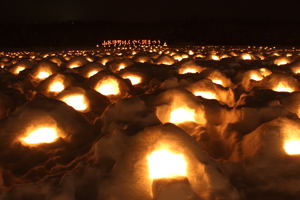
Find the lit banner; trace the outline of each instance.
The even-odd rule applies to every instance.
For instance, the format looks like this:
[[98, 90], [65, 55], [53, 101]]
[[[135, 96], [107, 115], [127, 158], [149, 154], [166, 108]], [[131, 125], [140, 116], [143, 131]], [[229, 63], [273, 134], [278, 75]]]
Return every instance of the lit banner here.
[[117, 46], [132, 46], [149, 45], [154, 45], [161, 46], [159, 45], [167, 46], [167, 43], [160, 40], [148, 40], [145, 39], [141, 40], [106, 40], [102, 41], [102, 43], [97, 45], [97, 47], [104, 46], [102, 47]]

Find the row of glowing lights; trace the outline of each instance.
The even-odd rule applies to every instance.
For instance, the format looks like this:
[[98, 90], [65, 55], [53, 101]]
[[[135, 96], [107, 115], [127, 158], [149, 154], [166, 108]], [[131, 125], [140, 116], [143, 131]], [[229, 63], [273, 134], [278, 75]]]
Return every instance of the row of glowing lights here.
[[[230, 56], [236, 57], [240, 56], [244, 60], [252, 60], [256, 57], [263, 60], [265, 58], [263, 55], [251, 52], [246, 53], [237, 49], [238, 52], [233, 51], [228, 53], [229, 54], [224, 53], [218, 54], [217, 51], [210, 51], [214, 53], [208, 54], [204, 52], [204, 48], [202, 51], [184, 50], [177, 49], [173, 50], [168, 50], [168, 48], [159, 49], [155, 48], [149, 48], [151, 49], [143, 48], [138, 50], [134, 50], [128, 55], [136, 55], [138, 52], [143, 53], [147, 53], [147, 52], [151, 53], [156, 52], [161, 55], [162, 54], [173, 56], [177, 60], [181, 60], [190, 56], [194, 56], [200, 58], [207, 57], [214, 60], [219, 60], [225, 58], [232, 57]], [[73, 51], [58, 53], [47, 54], [40, 56], [30, 56], [31, 59], [46, 58], [52, 56], [62, 56], [65, 60], [70, 60], [72, 56], [76, 55], [77, 56], [86, 56], [88, 61], [92, 62], [94, 60], [87, 56], [102, 55], [115, 55], [120, 56], [128, 53], [122, 52], [115, 51], [114, 53], [113, 49], [108, 52], [94, 51], [89, 52], [87, 51]], [[265, 55], [270, 55], [279, 57], [282, 56], [290, 57], [294, 55], [300, 55], [296, 53], [276, 52], [270, 52]], [[23, 58], [22, 54], [4, 54], [4, 56]], [[119, 51], [123, 49], [118, 48], [117, 48]], [[128, 48], [131, 49], [133, 48]]]
[[[120, 92], [117, 81], [113, 79], [108, 79], [96, 86], [95, 90], [100, 93], [107, 96], [108, 95], [118, 95]], [[270, 75], [271, 72], [268, 72], [265, 68], [261, 68], [259, 73], [254, 73], [250, 74], [250, 78], [251, 80], [260, 81], [266, 76]], [[282, 82], [279, 82], [278, 85], [273, 88], [274, 91], [281, 92], [293, 92], [294, 90], [288, 85]], [[142, 82], [142, 78], [140, 76], [136, 75], [132, 75], [128, 74], [130, 75], [123, 75], [122, 78], [127, 79], [129, 79], [132, 85], [137, 85], [141, 83]], [[217, 99], [216, 95], [211, 92], [207, 91], [194, 91], [194, 95], [209, 99]], [[49, 90], [51, 92], [60, 92], [64, 90], [64, 86], [62, 82], [56, 81], [50, 85]], [[179, 69], [179, 73], [183, 74], [190, 73], [197, 73], [202, 70], [199, 70], [198, 68], [186, 67], [188, 68], [184, 68], [180, 71]], [[50, 76], [50, 73], [44, 71], [40, 71], [37, 75], [37, 79], [43, 80]], [[224, 84], [221, 79], [211, 79], [213, 83], [218, 84], [224, 86]], [[98, 73], [98, 70], [91, 70], [86, 76], [90, 77]], [[126, 65], [122, 64], [121, 64], [118, 69], [119, 70], [124, 69]]]
[[[149, 171], [150, 177], [154, 179], [170, 177], [186, 176], [187, 164], [186, 160], [182, 154], [177, 154], [173, 153], [166, 149], [163, 149], [152, 152], [147, 158], [149, 167]], [[21, 142], [28, 144], [52, 143], [59, 138], [55, 128], [43, 127], [43, 128], [39, 128], [30, 133], [27, 137], [21, 138]]]
[[[149, 50], [144, 50], [140, 52], [146, 52], [164, 54], [174, 56], [182, 56], [182, 58], [186, 58], [190, 56], [197, 55], [201, 55], [205, 57], [202, 53], [212, 58], [216, 58], [216, 60], [220, 59], [221, 58], [227, 58], [231, 56], [227, 55], [228, 54], [218, 55], [217, 53], [209, 54], [208, 55], [204, 52], [195, 52], [191, 50], [187, 51], [189, 52], [177, 54], [176, 52], [163, 49], [151, 49]], [[70, 60], [70, 57], [75, 56], [73, 55], [80, 56], [85, 56], [92, 61], [94, 60], [90, 58], [88, 54], [84, 53], [75, 53], [69, 52], [71, 53], [63, 54], [53, 54], [49, 55], [47, 54], [43, 56], [39, 57], [35, 56], [30, 56], [30, 59], [44, 58], [58, 56], [63, 56], [66, 60]], [[240, 55], [243, 60], [251, 60], [255, 58], [252, 54], [244, 53], [240, 54]], [[119, 56], [124, 55], [127, 53], [117, 52], [112, 53], [110, 52], [106, 52], [105, 55], [110, 55], [114, 54]], [[239, 56], [239, 53], [231, 52], [230, 55], [235, 57]], [[287, 54], [281, 56], [283, 56], [290, 57], [294, 55], [291, 53], [286, 53]], [[281, 55], [276, 52], [271, 55], [275, 56], [280, 57]], [[135, 55], [139, 52], [133, 51], [128, 55]], [[23, 58], [24, 57], [20, 55], [21, 56], [15, 56], [19, 58]], [[262, 55], [258, 54], [257, 55], [260, 59]], [[95, 53], [90, 53], [91, 56], [95, 55]], [[11, 55], [10, 55], [10, 57], [16, 57]]]
[[[186, 168], [185, 164], [182, 164], [184, 160], [184, 156], [180, 155], [173, 154], [165, 150], [160, 150], [162, 151], [153, 152], [153, 155], [148, 158], [149, 164], [154, 163], [156, 159], [161, 159], [159, 163], [162, 163], [167, 160], [173, 158], [177, 157], [174, 160], [181, 162], [176, 164], [180, 170], [174, 172], [168, 168], [168, 170], [164, 170], [165, 164], [160, 167], [161, 171], [160, 172], [150, 171], [151, 177], [156, 178], [162, 177], [161, 173], [164, 174], [168, 174], [167, 176], [179, 175], [183, 175]], [[20, 140], [28, 144], [52, 143], [57, 140], [60, 136], [56, 132], [55, 128], [45, 128], [41, 128], [34, 131], [24, 138]], [[185, 108], [177, 108], [171, 112], [170, 117], [170, 122], [175, 124], [179, 124], [183, 122], [190, 121], [195, 121], [195, 112], [189, 109]], [[96, 90], [102, 94], [107, 95], [115, 95], [119, 93], [118, 83], [115, 79], [115, 82], [111, 80], [105, 80], [97, 86], [96, 85]], [[76, 110], [83, 111], [87, 109], [87, 105], [83, 102], [86, 102], [86, 98], [82, 95], [75, 95], [71, 96], [67, 96], [61, 100], [65, 102]], [[296, 155], [300, 154], [300, 140], [287, 140], [284, 145], [284, 149], [288, 155]], [[65, 89], [63, 83], [59, 82], [54, 82], [50, 87], [49, 91], [56, 92], [60, 92]], [[216, 98], [215, 96], [211, 96], [211, 93], [207, 92], [202, 92], [197, 91], [194, 95], [201, 95], [207, 98]], [[280, 91], [286, 91], [290, 92], [283, 84], [279, 84], [277, 90]], [[42, 72], [37, 76], [41, 79], [47, 78], [50, 75], [46, 72], [44, 73]], [[140, 76], [131, 82], [138, 84], [140, 80]], [[222, 84], [222, 80], [214, 80], [213, 82], [217, 84]], [[253, 80], [262, 80], [254, 75]], [[167, 163], [172, 163], [172, 161], [168, 161]]]
[[[279, 66], [288, 64], [291, 62], [286, 58], [282, 58], [275, 60], [274, 63], [275, 64]], [[36, 76], [36, 78], [42, 80], [50, 76], [51, 74], [51, 72], [41, 71]], [[198, 69], [194, 68], [186, 68], [185, 71], [180, 72], [183, 74], [188, 73], [195, 73], [199, 72]], [[20, 73], [22, 71], [26, 69], [26, 67], [24, 66], [18, 66], [14, 71], [13, 73], [16, 75]], [[167, 61], [163, 61], [159, 64], [171, 65], [175, 63], [174, 62], [170, 60], [165, 60]], [[244, 60], [251, 60], [252, 58], [250, 54], [247, 54], [242, 56]], [[175, 60], [181, 61], [183, 59], [189, 57], [179, 56], [175, 56]], [[220, 60], [221, 58], [219, 56], [215, 55], [211, 55], [211, 59], [214, 60]], [[69, 68], [72, 69], [80, 67], [80, 65], [75, 63], [75, 64], [70, 65]], [[88, 77], [90, 77], [97, 73], [99, 71], [93, 70], [95, 71], [91, 71], [88, 75]], [[125, 65], [121, 63], [118, 70], [124, 69], [125, 67]], [[102, 63], [104, 65], [106, 64], [107, 60], [103, 60]], [[140, 59], [139, 62], [143, 63], [146, 60]], [[299, 73], [299, 69], [298, 71], [295, 71], [295, 73]]]
[[[216, 52], [220, 51], [222, 52], [226, 51], [231, 53], [234, 55], [238, 55], [236, 54], [242, 53], [242, 55], [250, 54], [250, 55], [254, 53], [253, 51], [249, 52], [247, 49], [242, 50], [238, 48], [225, 49], [215, 48], [209, 48], [201, 47], [203, 48], [192, 49], [194, 50], [188, 49], [175, 49], [171, 51], [183, 52], [188, 53], [186, 54], [192, 55], [199, 52], [208, 51]], [[83, 50], [73, 50], [69, 51], [65, 51], [40, 55], [43, 58], [51, 56], [69, 56], [76, 55], [80, 56], [81, 55], [85, 56], [88, 55], [93, 55], [102, 54], [105, 52], [98, 50], [89, 50], [91, 51]], [[147, 52], [149, 51], [149, 49], [154, 51], [159, 50], [166, 50], [169, 48], [154, 46], [156, 47], [151, 46], [150, 48], [148, 47], [141, 47], [137, 48], [129, 47], [124, 47], [120, 48], [120, 47], [110, 49], [108, 50], [110, 51], [105, 53], [110, 53], [111, 51], [120, 50], [128, 50]], [[275, 50], [271, 48], [265, 48], [265, 52], [274, 56], [278, 56], [282, 55], [291, 56], [297, 54], [298, 50], [294, 50], [292, 54], [290, 49], [283, 50], [277, 49]], [[33, 55], [30, 52], [1, 52], [2, 57], [3, 56], [18, 57], [29, 56], [34, 58], [39, 56]]]
[[[154, 179], [167, 178], [178, 177], [183, 176], [183, 177], [187, 175], [187, 163], [184, 156], [185, 155], [173, 153], [167, 149], [161, 149], [151, 153], [147, 158], [148, 162], [149, 170], [149, 174], [150, 178]], [[20, 139], [22, 143], [33, 145], [44, 143], [52, 143], [56, 141], [60, 137], [57, 133], [55, 128], [43, 127], [44, 128], [39, 128], [35, 130], [25, 137]]]
[[[149, 176], [152, 180], [153, 179], [175, 178], [180, 177], [187, 177], [187, 170], [188, 168], [186, 159], [184, 154], [175, 153], [166, 148], [155, 150], [148, 155], [147, 157]], [[57, 140], [59, 136], [57, 135], [56, 130], [52, 128], [44, 127], [45, 128], [40, 128], [34, 131], [28, 136], [22, 139], [23, 142], [31, 144], [46, 143], [51, 143]], [[300, 140], [287, 140], [284, 144], [283, 148], [288, 155], [300, 155]]]
[[[95, 90], [105, 96], [116, 95], [120, 94], [120, 90], [118, 81], [113, 78], [110, 78], [99, 81], [95, 88]], [[70, 106], [79, 111], [86, 111], [88, 107], [87, 100], [83, 94], [78, 94], [76, 95], [64, 97], [62, 100]], [[58, 93], [64, 91], [65, 87], [62, 81], [54, 81], [49, 87], [49, 92]], [[201, 96], [207, 99], [218, 99], [216, 94], [210, 91], [201, 91], [197, 90], [192, 93], [196, 96]], [[293, 92], [294, 90], [288, 85], [280, 81], [273, 89], [274, 91], [281, 92]], [[123, 78], [131, 81], [132, 85], [139, 85], [142, 81], [142, 77], [135, 75], [124, 75]], [[257, 73], [252, 73], [249, 78], [256, 81], [262, 80], [266, 75], [269, 75], [263, 67], [261, 70], [261, 74]], [[48, 77], [49, 73], [42, 71], [38, 73], [38, 79], [44, 79]], [[223, 80], [219, 79], [210, 79], [213, 83], [224, 86]], [[188, 68], [183, 72], [193, 73], [192, 68]], [[93, 75], [97, 73], [97, 71], [91, 71], [88, 75]], [[119, 68], [123, 67], [125, 68], [122, 64]]]
[[[230, 56], [226, 54], [220, 55], [216, 53], [209, 54], [205, 56], [200, 53], [195, 53], [194, 51], [190, 50], [186, 53], [182, 53], [178, 54], [174, 52], [167, 50], [163, 51], [161, 50], [157, 52], [160, 55], [164, 54], [167, 55], [172, 56], [174, 60], [180, 61], [184, 59], [191, 57], [189, 56], [193, 56], [196, 58], [204, 58], [206, 57], [212, 60], [216, 60], [217, 61], [226, 58], [233, 56], [236, 57], [240, 56], [242, 60], [252, 60], [256, 59], [255, 57], [260, 58], [258, 59], [264, 60], [265, 58], [264, 56], [259, 54], [255, 56], [254, 56], [249, 53], [244, 53], [240, 54], [232, 52]], [[279, 59], [274, 60], [274, 64], [279, 65], [277, 66], [288, 64], [290, 63], [289, 57], [291, 57], [294, 55], [290, 53], [286, 53], [285, 57], [277, 58]], [[68, 53], [70, 54], [65, 54], [63, 55], [64, 59], [69, 60], [71, 59], [72, 55], [74, 55], [74, 53]], [[92, 62], [95, 60], [86, 54], [81, 55], [85, 56], [87, 61]], [[273, 57], [274, 56], [280, 57], [280, 54], [276, 52], [277, 53], [273, 53]], [[122, 56], [124, 54], [120, 52], [118, 53], [114, 53], [118, 56]], [[43, 58], [47, 58], [49, 56], [55, 56], [53, 55], [49, 55], [47, 54], [43, 56]], [[136, 55], [138, 53], [134, 51], [130, 54], [132, 55]], [[36, 59], [36, 57], [32, 55], [31, 59]], [[107, 52], [106, 55], [113, 55], [109, 52]], [[148, 52], [156, 52], [155, 50], [151, 50]]]
[[[46, 127], [42, 127], [30, 132], [26, 137], [24, 137], [20, 138], [20, 140], [23, 144], [27, 144], [32, 145], [44, 143], [50, 143], [55, 142], [58, 138], [62, 137], [57, 133], [56, 128]], [[180, 107], [175, 109], [170, 113], [170, 117], [169, 122], [179, 125], [183, 123], [191, 121], [192, 122], [196, 122], [196, 115], [195, 111], [186, 107]], [[287, 154], [291, 155], [295, 155], [300, 154], [300, 140], [291, 139], [285, 141], [284, 148]]]
[[[179, 71], [180, 74], [194, 73], [198, 73], [201, 72], [201, 68], [200, 68], [196, 66], [194, 67], [188, 67], [180, 68]], [[52, 72], [48, 71], [42, 71], [42, 70], [38, 72], [35, 77], [40, 80], [43, 80], [47, 78], [52, 75]], [[14, 70], [13, 74], [17, 75], [22, 71], [26, 69], [27, 68], [23, 66], [19, 66]], [[99, 72], [101, 70], [92, 70], [85, 76], [88, 78], [92, 77], [93, 76]], [[126, 68], [126, 65], [124, 64], [120, 64], [118, 68], [118, 72], [119, 71]], [[71, 68], [71, 69], [79, 67], [79, 65], [75, 64], [68, 67]], [[265, 68], [261, 68], [260, 70], [266, 70]], [[295, 73], [300, 73], [300, 71], [295, 71]], [[106, 62], [104, 59], [103, 64], [106, 64]], [[170, 64], [169, 62], [165, 62], [165, 64]], [[143, 62], [143, 60], [140, 61]], [[263, 72], [264, 71], [260, 72], [263, 73]], [[131, 77], [129, 76], [128, 76], [129, 78]], [[254, 78], [253, 80], [255, 80]]]
[[[197, 46], [197, 49], [215, 49], [228, 50], [247, 51], [247, 49], [261, 49], [270, 50], [275, 51], [273, 50], [280, 51], [286, 51], [290, 52], [291, 50], [295, 51], [299, 51], [299, 49], [294, 48], [296, 47], [288, 48], [281, 48], [273, 46], [272, 47], [268, 46], [250, 46], [242, 48], [229, 47], [225, 46], [215, 46], [210, 45], [206, 46]], [[1, 55], [19, 55], [23, 54], [28, 55], [34, 54], [37, 52], [27, 51], [16, 51], [14, 52], [0, 52]], [[79, 50], [73, 49], [75, 50], [59, 51], [62, 53], [69, 52], [74, 53], [78, 53], [101, 52], [101, 50], [94, 50], [96, 49], [90, 50]], [[149, 46], [151, 47], [157, 48], [162, 46], [161, 45], [151, 45]], [[115, 47], [111, 49], [118, 49], [127, 48], [127, 47]], [[52, 55], [56, 55], [60, 53], [59, 52], [55, 53], [54, 52], [50, 54]], [[179, 52], [180, 48], [179, 48], [174, 49]], [[144, 46], [148, 46], [150, 45], [144, 45]], [[128, 47], [130, 48], [132, 48], [133, 47]], [[142, 45], [138, 46], [139, 47]]]

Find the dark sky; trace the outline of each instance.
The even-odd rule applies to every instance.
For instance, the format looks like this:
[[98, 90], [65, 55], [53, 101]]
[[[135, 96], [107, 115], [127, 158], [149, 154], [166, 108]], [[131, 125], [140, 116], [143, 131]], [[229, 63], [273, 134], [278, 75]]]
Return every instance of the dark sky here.
[[239, 1], [189, 0], [176, 1], [162, 0], [146, 1], [148, 0], [134, 0], [128, 1], [104, 0], [1, 0], [0, 23], [13, 22], [32, 22], [36, 23], [51, 22], [60, 22], [76, 20], [85, 21], [108, 21], [139, 21], [177, 20], [194, 19], [204, 20], [211, 19], [221, 20], [240, 19], [267, 20], [278, 20], [295, 21], [299, 19], [299, 6], [286, 1], [274, 1], [270, 3], [264, 0], [258, 1], [241, 0]]
[[275, 0], [271, 1], [263, 0], [183, 0], [179, 1], [163, 0], [104, 0], [0, 0], [0, 49], [14, 47], [19, 48], [82, 46], [93, 46], [101, 40], [114, 39], [126, 39], [149, 38], [159, 39], [167, 41], [171, 44], [184, 44], [243, 45], [257, 44], [268, 45], [300, 45], [300, 23], [299, 4], [293, 3], [288, 0], [283, 1]]

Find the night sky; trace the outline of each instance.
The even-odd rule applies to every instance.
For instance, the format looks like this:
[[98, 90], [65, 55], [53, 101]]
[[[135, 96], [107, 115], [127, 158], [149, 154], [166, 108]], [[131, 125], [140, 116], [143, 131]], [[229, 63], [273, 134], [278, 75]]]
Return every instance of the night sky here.
[[[274, 43], [283, 44], [300, 43], [297, 35], [300, 34], [299, 21], [299, 6], [288, 1], [274, 1], [270, 3], [265, 1], [194, 1], [187, 0], [183, 1], [142, 1], [134, 0], [130, 1], [98, 0], [46, 0], [42, 1], [32, 0], [8, 0], [1, 3], [0, 21], [2, 25], [0, 47], [12, 46], [57, 45], [78, 45], [85, 44], [90, 45], [103, 39], [130, 38], [150, 38], [159, 37], [163, 39], [171, 37], [171, 42], [182, 42], [201, 43], [222, 44], [234, 44], [245, 43], [236, 32], [241, 32], [249, 36], [249, 43]], [[121, 27], [124, 33], [120, 34]], [[89, 39], [85, 40], [88, 34]], [[286, 30], [286, 34], [282, 29]]]
[[193, 18], [203, 20], [212, 18], [221, 20], [228, 19], [243, 19], [282, 20], [295, 20], [299, 19], [299, 7], [286, 1], [274, 1], [270, 3], [266, 1], [211, 1], [196, 0], [192, 1], [188, 0], [182, 1], [145, 1], [137, 0], [125, 1], [105, 0], [40, 0], [7, 0], [1, 4], [1, 22], [34, 22], [38, 23], [49, 22], [58, 22], [75, 20], [86, 21], [105, 20], [116, 21], [140, 21], [173, 20], [179, 20]]

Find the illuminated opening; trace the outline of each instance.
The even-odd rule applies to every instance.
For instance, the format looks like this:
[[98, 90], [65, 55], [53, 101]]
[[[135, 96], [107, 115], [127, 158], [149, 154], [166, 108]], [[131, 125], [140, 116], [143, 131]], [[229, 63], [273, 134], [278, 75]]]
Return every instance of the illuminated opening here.
[[77, 68], [81, 66], [78, 64], [72, 64], [68, 67], [71, 69]]
[[105, 64], [109, 61], [105, 59], [104, 59], [100, 62], [104, 65], [107, 65]]
[[98, 70], [93, 70], [89, 72], [88, 71], [87, 77], [89, 78], [93, 76], [99, 72]]
[[208, 91], [195, 91], [193, 94], [196, 96], [200, 96], [206, 99], [217, 99], [217, 97], [215, 93]]
[[289, 140], [285, 141], [284, 145], [284, 149], [287, 154], [290, 155], [300, 155], [300, 140]]
[[183, 69], [180, 73], [182, 74], [193, 73], [198, 73], [198, 70], [194, 68], [187, 68]]
[[194, 52], [191, 50], [189, 50], [188, 53], [190, 55], [194, 55]]
[[119, 71], [126, 68], [125, 64], [120, 64], [118, 68], [118, 72]]
[[206, 56], [200, 55], [202, 54], [198, 54], [194, 57], [199, 58], [204, 58]]
[[220, 59], [220, 57], [216, 55], [212, 55], [211, 58], [212, 60], [219, 61]]
[[169, 65], [173, 65], [174, 62], [172, 61], [164, 61], [160, 64]]
[[173, 57], [175, 58], [174, 59], [178, 61], [181, 61], [183, 58], [181, 56], [177, 55]]
[[91, 58], [89, 57], [85, 58], [87, 59], [87, 61], [91, 62], [95, 61]]
[[88, 105], [86, 97], [82, 94], [75, 94], [77, 95], [73, 95], [67, 96], [62, 98], [61, 101], [65, 102], [68, 105], [74, 108], [75, 110], [83, 112], [87, 110], [88, 109]]
[[250, 79], [252, 80], [259, 81], [260, 81], [264, 78], [262, 76], [255, 73], [253, 73], [250, 75]]
[[54, 82], [50, 85], [49, 90], [51, 92], [56, 92], [54, 93], [59, 92], [60, 92], [64, 90], [65, 88], [63, 83], [59, 81], [56, 81]]
[[229, 56], [225, 54], [221, 56], [221, 59], [226, 58], [230, 57]]
[[178, 124], [185, 122], [191, 121], [195, 122], [195, 111], [192, 109], [180, 107], [174, 110], [170, 113], [170, 118], [169, 122], [171, 123]]
[[281, 82], [277, 85], [277, 86], [272, 89], [273, 91], [280, 92], [286, 92], [290, 93], [294, 91], [292, 88], [285, 84]]
[[144, 59], [140, 59], [138, 60], [137, 61], [137, 62], [144, 63], [147, 61]]
[[260, 68], [260, 71], [261, 75], [265, 77], [270, 75], [273, 73], [271, 71], [265, 68]]
[[140, 76], [134, 75], [126, 75], [121, 78], [128, 79], [129, 79], [132, 85], [136, 85], [141, 83], [142, 80]]
[[185, 59], [189, 57], [187, 54], [182, 55], [181, 57]]
[[16, 74], [16, 75], [20, 73], [22, 71], [26, 69], [24, 66], [19, 66], [14, 70], [14, 74]]
[[296, 67], [298, 68], [294, 68], [293, 71], [295, 74], [300, 74], [300, 67]]
[[224, 84], [222, 80], [218, 79], [212, 79], [211, 81], [216, 84], [224, 86], [222, 85]]
[[52, 143], [56, 141], [59, 137], [55, 128], [43, 127], [44, 128], [39, 128], [33, 131], [25, 137], [20, 139], [22, 143], [29, 144], [33, 144], [48, 143]]
[[290, 53], [287, 53], [286, 56], [289, 57], [294, 56]]
[[43, 71], [40, 71], [37, 75], [36, 77], [41, 80], [48, 78], [51, 74], [47, 72]]
[[183, 154], [176, 154], [164, 149], [156, 151], [155, 151], [153, 152], [147, 157], [149, 170], [149, 175], [151, 179], [173, 178], [180, 177], [186, 177], [187, 175], [187, 163]]
[[98, 83], [95, 88], [96, 91], [106, 96], [111, 95], [118, 95], [120, 92], [119, 85], [118, 81], [113, 78], [110, 78], [103, 80]]
[[285, 58], [280, 58], [282, 59], [278, 59], [274, 61], [274, 65], [275, 64], [279, 66], [288, 64], [291, 62], [289, 60]]
[[243, 60], [251, 60], [252, 58], [250, 54], [243, 54], [242, 57]]

